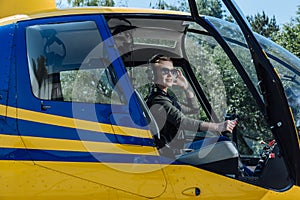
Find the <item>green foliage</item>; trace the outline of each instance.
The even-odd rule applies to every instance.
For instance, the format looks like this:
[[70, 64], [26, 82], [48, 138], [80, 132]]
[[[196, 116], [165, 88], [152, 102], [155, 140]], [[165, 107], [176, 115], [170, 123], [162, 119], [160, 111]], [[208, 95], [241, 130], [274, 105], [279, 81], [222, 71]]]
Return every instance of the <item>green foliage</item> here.
[[279, 31], [279, 27], [276, 22], [275, 16], [273, 16], [270, 20], [269, 18], [265, 13], [263, 10], [262, 14], [258, 13], [256, 15], [252, 16], [248, 16], [247, 18], [251, 25], [253, 31], [258, 33], [268, 38], [273, 38], [274, 34], [275, 34]]
[[112, 7], [116, 5], [115, 4], [114, 0], [68, 0], [68, 3], [73, 6], [79, 7], [84, 6], [108, 6]]
[[223, 13], [221, 1], [217, 0], [197, 0], [196, 4], [197, 4], [199, 14], [204, 15], [213, 16], [219, 18], [223, 18]]
[[101, 0], [100, 3], [101, 6], [108, 6], [112, 7], [115, 6], [115, 2], [112, 0]]
[[177, 0], [177, 2], [176, 3], [171, 5], [169, 4], [164, 0], [159, 0], [158, 2], [153, 5], [152, 4], [151, 2], [149, 6], [150, 7], [154, 9], [169, 10], [184, 11], [188, 11], [188, 6], [186, 1], [184, 0]]
[[280, 28], [276, 23], [276, 20], [274, 15], [273, 18], [269, 19], [269, 17], [263, 11], [261, 15], [259, 13], [253, 16], [248, 16], [247, 18], [249, 21], [253, 30], [254, 31], [272, 40], [292, 53], [298, 57], [300, 57], [300, 6], [298, 6], [297, 17], [293, 18], [290, 22], [285, 24]]
[[[238, 134], [239, 152], [242, 154], [258, 155], [260, 151], [260, 145], [252, 145], [251, 150], [245, 142], [245, 138], [252, 141], [258, 141], [263, 140], [268, 141], [272, 139], [272, 136], [264, 119], [264, 118], [251, 94], [224, 51], [211, 37], [191, 33], [187, 33], [186, 48], [188, 59], [192, 66], [196, 76], [213, 109], [220, 120], [224, 118], [225, 112], [230, 113], [235, 113], [240, 116], [240, 120], [238, 124]], [[232, 46], [237, 49], [235, 51], [242, 60], [248, 60], [249, 54], [238, 46]], [[200, 117], [205, 120], [204, 116]]]
[[[223, 17], [223, 13], [221, 1], [219, 0], [197, 0], [196, 3], [198, 8], [198, 12], [202, 15], [206, 15], [213, 16], [218, 18], [222, 18]], [[168, 4], [165, 0], [159, 0], [158, 2], [153, 5], [150, 2], [150, 7], [153, 8], [167, 10], [188, 11], [189, 9], [189, 7], [186, 0], [177, 0], [177, 2], [171, 5], [172, 4]]]
[[92, 69], [88, 70], [76, 70], [64, 71], [60, 73], [61, 85], [64, 98], [64, 101], [83, 102], [111, 104], [109, 103], [121, 104], [120, 100], [117, 96], [113, 94], [114, 90], [111, 84], [108, 79], [109, 79], [107, 74], [104, 69]]
[[288, 23], [283, 25], [282, 30], [275, 36], [274, 41], [278, 44], [282, 46], [295, 55], [300, 58], [300, 7], [299, 5], [297, 14], [298, 16], [291, 20], [292, 21]]

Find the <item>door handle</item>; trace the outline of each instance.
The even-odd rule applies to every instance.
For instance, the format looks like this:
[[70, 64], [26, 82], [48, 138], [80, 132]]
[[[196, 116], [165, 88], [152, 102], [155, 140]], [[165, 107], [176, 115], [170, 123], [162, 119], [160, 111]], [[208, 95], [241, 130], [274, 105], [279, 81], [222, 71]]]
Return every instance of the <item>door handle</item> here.
[[184, 190], [183, 190], [182, 194], [188, 196], [199, 196], [201, 192], [199, 188], [197, 187], [190, 187], [192, 188], [188, 188]]

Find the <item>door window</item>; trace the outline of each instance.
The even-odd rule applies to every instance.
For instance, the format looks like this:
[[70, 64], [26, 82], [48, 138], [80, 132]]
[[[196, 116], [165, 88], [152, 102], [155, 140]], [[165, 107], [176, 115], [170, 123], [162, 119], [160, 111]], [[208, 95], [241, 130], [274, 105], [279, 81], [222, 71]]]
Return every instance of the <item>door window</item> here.
[[[238, 123], [235, 132], [230, 137], [236, 143], [241, 160], [243, 164], [248, 166], [247, 170], [252, 170], [251, 175], [258, 185], [271, 188], [280, 189], [285, 187], [290, 184], [286, 167], [279, 153], [279, 148], [276, 144], [270, 128], [249, 89], [236, 69], [222, 48], [212, 36], [199, 34], [196, 30], [199, 29], [198, 25], [194, 26], [191, 24], [189, 33], [187, 31], [186, 44], [186, 49], [187, 56], [197, 79], [218, 120], [221, 121], [232, 116], [238, 120]], [[235, 50], [246, 57], [247, 53], [244, 46], [234, 45]], [[279, 172], [275, 181], [273, 170]], [[275, 155], [275, 159], [267, 159], [270, 154]]]
[[109, 104], [121, 104], [125, 102], [119, 92], [114, 86], [117, 81], [106, 51], [102, 43], [102, 39], [95, 23], [91, 21], [79, 22], [39, 25], [35, 25], [31, 26], [26, 29], [26, 37], [30, 78], [33, 95], [39, 99], [65, 101], [94, 103]]

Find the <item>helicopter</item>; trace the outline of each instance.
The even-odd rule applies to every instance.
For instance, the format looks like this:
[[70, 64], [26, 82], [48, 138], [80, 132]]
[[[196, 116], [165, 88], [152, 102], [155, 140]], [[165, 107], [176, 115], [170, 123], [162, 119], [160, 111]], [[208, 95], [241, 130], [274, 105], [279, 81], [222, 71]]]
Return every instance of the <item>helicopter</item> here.
[[[190, 13], [151, 9], [99, 7], [57, 9], [54, 0], [34, 1], [3, 0], [0, 4], [0, 64], [0, 125], [1, 199], [164, 199], [247, 199], [251, 200], [264, 199], [297, 199], [300, 194], [300, 153], [299, 149], [300, 103], [299, 99], [300, 85], [300, 60], [282, 47], [252, 31], [245, 18], [232, 0], [222, 1], [235, 20], [235, 23], [199, 14], [195, 0], [188, 0]], [[149, 59], [158, 54], [166, 55], [173, 58], [174, 66], [181, 71], [186, 78], [197, 99], [199, 110], [189, 117], [206, 121], [219, 122], [230, 118], [239, 122], [230, 137], [230, 141], [211, 141], [215, 134], [211, 131], [198, 131], [181, 130], [185, 135], [184, 142], [203, 141], [200, 149], [186, 149], [171, 144], [167, 147], [174, 153], [173, 157], [165, 156], [157, 146], [154, 137], [160, 138], [160, 127], [145, 102], [153, 81], [149, 75]], [[184, 93], [174, 86], [172, 92], [178, 100], [184, 103]]]

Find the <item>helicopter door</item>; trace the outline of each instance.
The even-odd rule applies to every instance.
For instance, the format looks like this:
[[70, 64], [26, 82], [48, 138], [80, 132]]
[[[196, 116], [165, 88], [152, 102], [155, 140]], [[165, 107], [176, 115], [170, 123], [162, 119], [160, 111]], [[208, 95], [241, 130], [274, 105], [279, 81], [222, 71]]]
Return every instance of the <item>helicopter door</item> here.
[[[138, 106], [138, 101], [133, 93], [128, 81], [126, 81], [125, 70], [118, 58], [118, 54], [110, 37], [106, 24], [102, 16], [73, 16], [34, 20], [20, 23], [18, 30], [17, 47], [18, 56], [17, 67], [18, 114], [19, 118], [18, 123], [19, 130], [26, 147], [36, 165], [42, 166], [77, 177], [104, 185], [108, 187], [151, 198], [159, 196], [165, 191], [166, 181], [160, 165], [157, 164], [158, 154], [153, 142], [149, 129], [145, 124], [141, 109]], [[119, 79], [122, 83], [118, 84]]]
[[284, 90], [282, 83], [278, 74], [266, 54], [261, 47], [250, 28], [245, 17], [240, 11], [234, 1], [222, 0], [240, 27], [243, 33], [249, 47], [258, 78], [258, 85], [265, 102], [266, 113], [269, 119], [269, 124], [272, 129], [273, 134], [280, 148], [290, 175], [296, 184], [296, 185], [300, 185], [300, 179], [299, 172], [300, 174], [299, 145], [299, 136], [294, 121]]
[[[287, 100], [285, 96], [283, 87], [275, 68], [271, 64], [266, 54], [262, 49], [255, 37], [248, 24], [247, 20], [239, 10], [237, 6], [233, 0], [223, 0], [223, 2], [236, 21], [243, 33], [252, 57], [258, 80], [256, 84], [259, 88], [264, 101], [262, 102], [261, 107], [266, 113], [269, 125], [281, 151], [284, 156], [284, 160], [293, 181], [298, 186], [300, 182], [299, 169], [300, 164], [299, 157], [299, 142], [298, 135], [293, 118]], [[205, 23], [205, 18], [200, 16], [197, 9], [196, 1], [192, 0], [189, 0], [189, 5], [193, 19], [198, 23]]]

